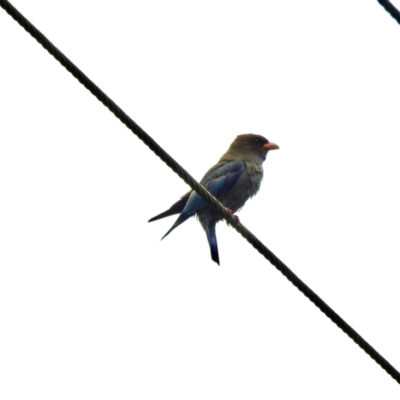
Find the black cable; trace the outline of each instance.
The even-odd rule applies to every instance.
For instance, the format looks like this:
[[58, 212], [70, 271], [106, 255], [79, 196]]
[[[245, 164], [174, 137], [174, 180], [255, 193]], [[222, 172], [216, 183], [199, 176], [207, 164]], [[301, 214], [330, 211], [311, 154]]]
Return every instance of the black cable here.
[[400, 24], [400, 13], [398, 9], [392, 5], [390, 1], [386, 0], [378, 0], [378, 3], [381, 4], [384, 9]]
[[193, 178], [117, 105], [78, 68], [62, 53], [17, 10], [6, 0], [0, 0], [0, 5], [10, 15], [29, 33], [98, 99], [122, 122], [193, 189], [203, 197], [214, 209], [218, 210], [227, 222], [233, 227], [267, 259], [295, 286], [329, 318], [340, 328], [389, 374], [394, 379], [400, 384], [400, 373], [331, 308], [314, 292], [304, 283], [257, 238], [241, 224], [236, 224], [234, 219], [221, 203]]

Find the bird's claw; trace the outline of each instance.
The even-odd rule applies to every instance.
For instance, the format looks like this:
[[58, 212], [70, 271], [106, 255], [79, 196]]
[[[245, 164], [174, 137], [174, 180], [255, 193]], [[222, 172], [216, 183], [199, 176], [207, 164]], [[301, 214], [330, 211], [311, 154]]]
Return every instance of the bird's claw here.
[[[235, 225], [239, 225], [240, 223], [239, 217], [237, 215], [236, 216], [232, 210], [226, 207], [227, 212], [231, 215], [234, 220]], [[228, 221], [227, 220], [227, 224], [230, 225]]]

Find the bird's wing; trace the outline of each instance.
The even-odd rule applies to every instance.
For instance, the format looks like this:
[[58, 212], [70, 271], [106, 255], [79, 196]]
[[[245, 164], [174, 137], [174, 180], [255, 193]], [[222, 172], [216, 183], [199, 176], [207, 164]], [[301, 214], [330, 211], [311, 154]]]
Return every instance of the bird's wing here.
[[176, 214], [180, 214], [184, 208], [188, 200], [191, 193], [191, 191], [190, 191], [183, 196], [167, 210], [164, 212], [150, 219], [148, 222], [150, 222], [163, 218]]
[[[232, 188], [243, 171], [245, 167], [243, 161], [224, 161], [219, 163], [218, 163], [208, 171], [202, 179], [201, 183], [213, 196], [217, 197], [222, 190], [226, 191]], [[207, 203], [194, 191], [192, 190], [185, 206], [177, 219], [173, 225], [162, 238], [163, 239], [173, 230], [192, 216], [205, 207]]]
[[[245, 167], [243, 162], [239, 160], [226, 161], [218, 163], [207, 172], [201, 181], [201, 183], [213, 196], [217, 197], [221, 191], [229, 191], [235, 184]], [[192, 215], [204, 208], [207, 204], [200, 195], [193, 191], [190, 196], [181, 214], [188, 214]]]

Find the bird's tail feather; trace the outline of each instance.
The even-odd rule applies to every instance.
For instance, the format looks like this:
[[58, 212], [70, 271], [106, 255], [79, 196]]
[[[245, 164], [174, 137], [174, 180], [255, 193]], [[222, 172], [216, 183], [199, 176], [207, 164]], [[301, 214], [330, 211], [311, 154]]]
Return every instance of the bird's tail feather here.
[[206, 233], [208, 241], [210, 247], [211, 257], [213, 261], [220, 265], [218, 248], [216, 234], [216, 224], [212, 224], [212, 225], [205, 226]]

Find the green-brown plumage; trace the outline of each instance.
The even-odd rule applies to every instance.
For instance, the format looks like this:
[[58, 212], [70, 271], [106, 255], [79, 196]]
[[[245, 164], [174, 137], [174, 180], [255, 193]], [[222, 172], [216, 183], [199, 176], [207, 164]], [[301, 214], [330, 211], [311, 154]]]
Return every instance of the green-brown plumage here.
[[[226, 207], [233, 213], [242, 208], [246, 201], [257, 193], [260, 187], [263, 176], [263, 163], [269, 150], [279, 149], [279, 147], [262, 136], [254, 134], [245, 134], [237, 136], [227, 151], [214, 166], [207, 171], [200, 183]], [[219, 256], [215, 230], [216, 224], [221, 218], [216, 211], [209, 207], [203, 199], [193, 190], [186, 194], [168, 210], [152, 218], [149, 222], [172, 215], [180, 213], [179, 217], [163, 238], [174, 229], [193, 215], [197, 216], [206, 233], [210, 248], [212, 260], [219, 264]]]

